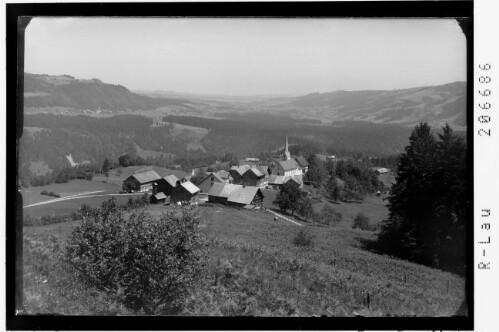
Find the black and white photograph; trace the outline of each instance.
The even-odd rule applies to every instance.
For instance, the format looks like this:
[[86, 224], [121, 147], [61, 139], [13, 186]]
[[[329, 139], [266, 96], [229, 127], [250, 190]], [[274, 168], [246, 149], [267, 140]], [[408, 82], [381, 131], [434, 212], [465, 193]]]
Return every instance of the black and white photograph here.
[[469, 317], [469, 235], [472, 219], [468, 102], [469, 20], [465, 18], [355, 17], [123, 17], [37, 16], [24, 19], [22, 90], [23, 127], [18, 143], [17, 188], [21, 198], [22, 258], [20, 265], [22, 289], [16, 296], [16, 308], [21, 315], [103, 316], [300, 317], [414, 318]]

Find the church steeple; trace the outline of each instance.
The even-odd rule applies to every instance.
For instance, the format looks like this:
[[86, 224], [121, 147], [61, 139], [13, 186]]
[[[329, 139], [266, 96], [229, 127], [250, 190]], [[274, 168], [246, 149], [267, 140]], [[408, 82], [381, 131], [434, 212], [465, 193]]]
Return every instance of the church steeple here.
[[288, 137], [286, 136], [285, 154], [285, 160], [290, 160], [291, 158], [291, 156], [288, 149]]

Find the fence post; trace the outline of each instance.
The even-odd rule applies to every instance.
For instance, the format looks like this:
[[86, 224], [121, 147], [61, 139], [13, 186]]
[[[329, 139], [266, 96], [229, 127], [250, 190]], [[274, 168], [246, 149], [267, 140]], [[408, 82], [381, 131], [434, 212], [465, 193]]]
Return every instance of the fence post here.
[[370, 311], [370, 294], [367, 290], [366, 295], [367, 293], [367, 306]]

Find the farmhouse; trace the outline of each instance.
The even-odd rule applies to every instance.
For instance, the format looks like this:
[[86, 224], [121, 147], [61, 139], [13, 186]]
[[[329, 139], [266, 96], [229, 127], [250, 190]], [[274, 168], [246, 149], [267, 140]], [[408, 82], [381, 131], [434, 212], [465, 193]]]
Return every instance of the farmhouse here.
[[148, 171], [139, 172], [131, 175], [123, 181], [122, 187], [124, 191], [129, 192], [133, 191], [138, 192], [145, 192], [153, 190], [153, 185], [157, 180], [163, 179], [153, 170], [146, 170]]
[[215, 182], [216, 183], [224, 183], [229, 182], [225, 180], [220, 176], [216, 173], [214, 172], [212, 173], [207, 173], [206, 177], [199, 182], [198, 184], [197, 182], [197, 186], [201, 191], [203, 193], [208, 193]]
[[386, 168], [385, 168], [376, 167], [372, 169], [374, 170], [379, 174], [381, 175], [382, 174], [388, 173], [390, 170]]
[[245, 172], [251, 168], [251, 166], [247, 165], [244, 165], [240, 166], [232, 166], [229, 170], [230, 176], [232, 177], [234, 185], [235, 184], [241, 184], [242, 182], [242, 177]]
[[170, 202], [173, 204], [189, 205], [189, 204], [197, 202], [197, 196], [200, 191], [200, 189], [191, 182], [187, 181], [183, 182], [179, 181], [176, 187], [171, 191], [170, 198]]
[[260, 204], [263, 200], [263, 194], [259, 187], [246, 186], [231, 184], [227, 184], [215, 183], [208, 194], [208, 202], [219, 203], [242, 207], [248, 205], [256, 205]]
[[281, 185], [285, 184], [289, 181], [293, 181], [299, 185], [300, 189], [303, 187], [303, 176], [301, 175], [285, 176], [275, 175], [271, 175], [269, 179], [268, 185], [272, 187], [274, 189], [279, 189]]
[[268, 181], [268, 177], [266, 177], [266, 174], [259, 168], [257, 167], [253, 167], [249, 169], [242, 175], [242, 184], [246, 186], [253, 186], [258, 187], [265, 186]]
[[160, 193], [160, 192], [165, 194], [165, 196], [169, 196], [172, 190], [176, 187], [177, 183], [180, 180], [173, 174], [171, 174], [167, 176], [156, 181], [153, 190], [154, 193]]

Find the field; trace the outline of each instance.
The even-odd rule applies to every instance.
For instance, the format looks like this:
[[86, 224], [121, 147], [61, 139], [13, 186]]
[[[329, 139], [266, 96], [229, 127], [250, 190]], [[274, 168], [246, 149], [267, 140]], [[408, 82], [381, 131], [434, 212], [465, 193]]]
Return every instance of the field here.
[[[370, 197], [363, 203], [327, 203], [343, 214], [343, 220], [335, 226], [329, 227], [302, 222], [302, 228], [280, 218], [274, 222], [274, 215], [264, 210], [245, 210], [209, 204], [197, 207], [204, 221], [201, 230], [207, 240], [205, 272], [201, 276], [185, 301], [184, 315], [310, 316], [315, 315], [338, 316], [449, 316], [456, 312], [464, 298], [464, 279], [453, 274], [369, 252], [363, 248], [361, 241], [375, 239], [375, 233], [351, 228], [353, 217], [362, 210], [375, 224], [386, 217], [387, 209], [380, 197]], [[113, 302], [112, 298], [99, 291], [86, 288], [69, 273], [58, 258], [63, 250], [65, 242], [76, 222], [69, 222], [55, 225], [24, 228], [24, 236], [29, 248], [26, 254], [24, 279], [26, 308], [31, 313], [94, 314], [130, 314], [126, 309]], [[106, 196], [42, 205], [36, 214], [69, 212], [83, 203], [100, 204]], [[306, 247], [293, 245], [293, 239], [301, 229], [312, 237], [313, 245]], [[153, 204], [147, 210], [153, 215], [158, 215], [166, 209], [176, 208]], [[40, 267], [36, 259], [40, 250], [45, 256], [44, 262]], [[266, 204], [273, 199], [266, 190]]]
[[121, 189], [114, 183], [104, 183], [95, 180], [91, 181], [83, 180], [72, 180], [67, 183], [53, 184], [37, 187], [32, 187], [20, 190], [23, 197], [23, 206], [54, 199], [54, 197], [39, 194], [43, 191], [53, 192], [60, 195], [62, 197], [89, 192], [104, 191], [100, 193], [117, 193]]

